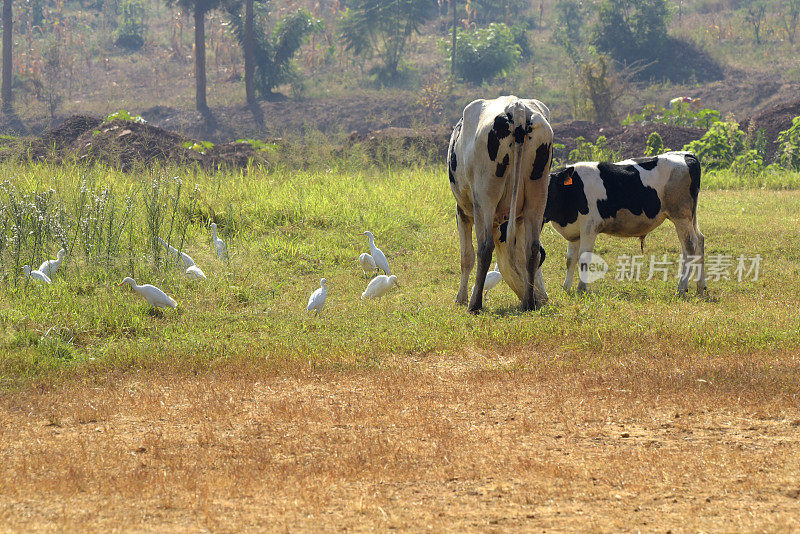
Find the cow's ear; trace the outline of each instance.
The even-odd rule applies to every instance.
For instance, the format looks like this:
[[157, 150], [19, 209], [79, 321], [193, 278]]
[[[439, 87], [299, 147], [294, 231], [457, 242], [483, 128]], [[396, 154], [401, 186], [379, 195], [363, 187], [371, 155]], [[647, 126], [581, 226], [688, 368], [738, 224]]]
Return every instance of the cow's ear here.
[[565, 177], [563, 183], [563, 185], [572, 185], [572, 180], [574, 168], [569, 166], [566, 170]]

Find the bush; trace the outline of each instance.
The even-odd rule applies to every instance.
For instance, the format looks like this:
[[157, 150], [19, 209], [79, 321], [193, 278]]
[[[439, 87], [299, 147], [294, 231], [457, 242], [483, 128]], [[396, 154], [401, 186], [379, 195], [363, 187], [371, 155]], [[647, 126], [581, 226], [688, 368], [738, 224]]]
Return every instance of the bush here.
[[663, 107], [659, 108], [651, 104], [644, 107], [640, 113], [632, 115], [628, 115], [623, 121], [623, 125], [639, 124], [641, 125], [654, 124], [665, 124], [690, 127], [708, 128], [714, 123], [722, 119], [719, 111], [711, 109], [702, 109], [694, 111], [689, 103], [680, 103], [669, 109]]
[[658, 132], [652, 132], [648, 138], [646, 146], [644, 156], [656, 156], [665, 152], [669, 152], [669, 149], [665, 148], [663, 142], [662, 138]]
[[736, 160], [738, 156], [742, 155], [747, 151], [746, 140], [746, 134], [739, 127], [738, 123], [732, 121], [728, 122], [719, 121], [713, 124], [703, 137], [686, 145], [683, 149], [695, 153], [700, 159], [704, 167], [711, 169], [722, 169], [730, 167]]
[[[513, 69], [520, 60], [522, 53], [519, 45], [515, 43], [515, 39], [511, 30], [507, 25], [500, 23], [491, 23], [488, 28], [477, 29], [470, 32], [465, 32], [459, 29], [457, 35], [455, 66], [455, 73], [464, 80], [478, 84], [499, 75], [504, 76], [508, 70]], [[439, 42], [445, 56], [449, 59], [451, 52], [451, 44], [444, 39]]]
[[601, 0], [597, 20], [592, 29], [591, 43], [622, 65], [639, 65], [641, 68], [635, 77], [640, 80], [667, 79], [677, 83], [682, 83], [722, 79], [723, 73], [721, 67], [705, 52], [692, 43], [668, 36], [667, 29], [671, 14], [667, 0]]
[[569, 160], [573, 162], [584, 161], [618, 161], [621, 157], [620, 152], [612, 149], [608, 146], [607, 138], [604, 136], [599, 136], [595, 143], [588, 142], [582, 137], [576, 138], [576, 149], [572, 150], [569, 155]]
[[118, 18], [118, 26], [114, 34], [115, 39], [114, 44], [118, 47], [133, 51], [141, 49], [144, 44], [145, 19], [145, 8], [143, 0], [124, 0], [120, 6], [121, 12]]
[[778, 142], [780, 145], [778, 156], [781, 166], [788, 169], [795, 170], [800, 170], [800, 116], [794, 118], [790, 128], [781, 132], [778, 137]]

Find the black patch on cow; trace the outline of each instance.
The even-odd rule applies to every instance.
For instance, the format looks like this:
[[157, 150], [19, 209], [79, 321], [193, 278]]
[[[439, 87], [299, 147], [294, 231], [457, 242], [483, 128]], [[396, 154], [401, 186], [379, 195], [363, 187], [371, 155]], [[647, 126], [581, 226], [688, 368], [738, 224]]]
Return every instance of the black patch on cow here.
[[606, 191], [606, 198], [597, 201], [598, 212], [603, 219], [614, 218], [620, 209], [627, 209], [634, 215], [640, 215], [644, 213], [648, 218], [655, 218], [661, 210], [661, 202], [656, 190], [643, 184], [638, 170], [632, 165], [622, 165], [603, 162], [597, 164], [600, 176]]
[[523, 143], [527, 133], [526, 128], [520, 125], [515, 128], [514, 133], [514, 140], [519, 144]]
[[463, 122], [462, 118], [456, 125], [451, 136], [449, 151], [450, 155], [449, 159], [448, 174], [450, 182], [455, 184], [455, 172], [457, 168], [457, 157], [455, 151], [455, 145], [460, 135]]
[[[552, 221], [563, 227], [575, 222], [580, 214], [589, 214], [588, 202], [584, 192], [584, 185], [578, 173], [574, 171], [574, 167], [568, 167], [561, 171], [550, 174], [550, 180], [544, 218], [544, 222]], [[571, 176], [571, 182], [568, 186], [564, 184]]]
[[496, 177], [502, 178], [504, 175], [509, 164], [509, 154], [506, 154], [501, 162], [497, 164], [496, 171], [495, 173]]
[[687, 165], [691, 180], [690, 187], [690, 193], [692, 198], [696, 200], [698, 197], [700, 187], [701, 169], [698, 158], [693, 154], [685, 154], [684, 157]]
[[548, 143], [544, 143], [537, 148], [532, 171], [530, 177], [531, 180], [535, 181], [541, 178], [547, 165], [551, 158], [552, 153], [551, 150], [551, 145]]
[[500, 236], [499, 241], [501, 242], [505, 242], [506, 240], [507, 233], [508, 221], [504, 221], [504, 222], [500, 224], [499, 228], [500, 232]]
[[539, 267], [541, 267], [545, 260], [546, 255], [545, 250], [540, 243], [539, 245], [540, 259], [539, 263]]
[[631, 158], [634, 162], [644, 169], [649, 171], [654, 169], [658, 164], [658, 157], [643, 157], [639, 158]]
[[492, 162], [496, 160], [500, 144], [500, 140], [508, 137], [511, 133], [510, 127], [511, 121], [510, 115], [506, 114], [504, 115], [499, 115], [495, 117], [493, 126], [488, 135], [487, 144], [488, 154]]

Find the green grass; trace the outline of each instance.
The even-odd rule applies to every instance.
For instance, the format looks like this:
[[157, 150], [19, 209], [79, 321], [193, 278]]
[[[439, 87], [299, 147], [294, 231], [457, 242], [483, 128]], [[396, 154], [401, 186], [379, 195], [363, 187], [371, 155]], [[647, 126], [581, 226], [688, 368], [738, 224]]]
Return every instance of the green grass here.
[[[2, 389], [31, 380], [103, 370], [159, 369], [204, 370], [233, 361], [279, 367], [298, 363], [334, 367], [373, 367], [408, 358], [430, 358], [470, 351], [486, 352], [487, 366], [496, 365], [497, 354], [509, 351], [523, 356], [516, 365], [526, 365], [526, 354], [581, 361], [588, 365], [609, 365], [620, 355], [659, 359], [689, 353], [705, 359], [719, 353], [763, 356], [800, 350], [800, 329], [796, 306], [800, 299], [800, 192], [757, 189], [724, 190], [725, 180], [741, 187], [736, 176], [717, 175], [712, 183], [717, 190], [701, 190], [699, 218], [708, 254], [763, 256], [759, 281], [708, 281], [714, 300], [677, 299], [673, 267], [669, 281], [624, 282], [613, 280], [614, 259], [621, 254], [639, 254], [639, 240], [600, 237], [595, 251], [611, 262], [612, 274], [582, 297], [562, 291], [566, 242], [548, 226], [542, 234], [548, 257], [543, 269], [551, 303], [539, 312], [520, 313], [517, 299], [505, 284], [490, 293], [486, 312], [475, 317], [453, 304], [459, 276], [458, 245], [452, 197], [442, 167], [378, 171], [254, 171], [251, 175], [180, 172], [186, 188], [197, 186], [197, 209], [228, 222], [222, 236], [229, 242], [231, 261], [226, 266], [214, 257], [205, 223], [198, 219], [188, 225], [186, 249], [210, 279], [203, 283], [188, 282], [172, 264], [156, 266], [148, 252], [143, 210], [136, 203], [132, 239], [123, 231], [120, 258], [92, 264], [76, 251], [49, 287], [36, 287], [12, 276], [6, 256], [0, 306], [0, 382]], [[128, 193], [139, 200], [145, 180], [176, 175], [176, 169], [155, 170], [148, 176], [132, 176], [101, 168], [6, 166], [3, 170], [21, 190], [54, 188], [56, 197], [67, 206], [73, 204], [81, 183], [112, 184], [120, 200]], [[366, 282], [355, 260], [368, 244], [358, 233], [368, 229], [374, 233], [402, 287], [381, 301], [360, 301]], [[139, 283], [155, 283], [179, 302], [179, 308], [153, 317], [144, 301], [117, 282], [132, 273]], [[671, 223], [667, 223], [647, 237], [645, 253], [677, 259], [680, 248]], [[305, 303], [322, 276], [328, 279], [329, 294], [326, 309], [318, 318], [305, 313]], [[797, 174], [784, 174], [783, 183], [798, 184]], [[58, 243], [48, 243], [48, 253], [54, 258]]]

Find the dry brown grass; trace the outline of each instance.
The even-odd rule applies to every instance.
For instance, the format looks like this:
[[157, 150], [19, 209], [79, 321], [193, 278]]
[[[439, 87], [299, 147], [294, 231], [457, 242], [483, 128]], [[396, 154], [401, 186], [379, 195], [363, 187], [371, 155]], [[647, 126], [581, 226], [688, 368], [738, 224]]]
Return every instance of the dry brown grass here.
[[641, 354], [603, 365], [558, 359], [522, 348], [510, 353], [474, 352], [447, 359], [429, 358], [413, 361], [405, 355], [375, 370], [341, 371], [305, 367], [267, 371], [238, 363], [204, 376], [164, 376], [156, 372], [124, 377], [105, 375], [53, 386], [34, 386], [0, 397], [0, 530], [165, 530], [176, 531], [425, 529], [465, 531], [512, 530], [789, 531], [800, 528], [800, 405], [800, 363], [794, 354], [702, 357], [680, 353], [654, 361]]

